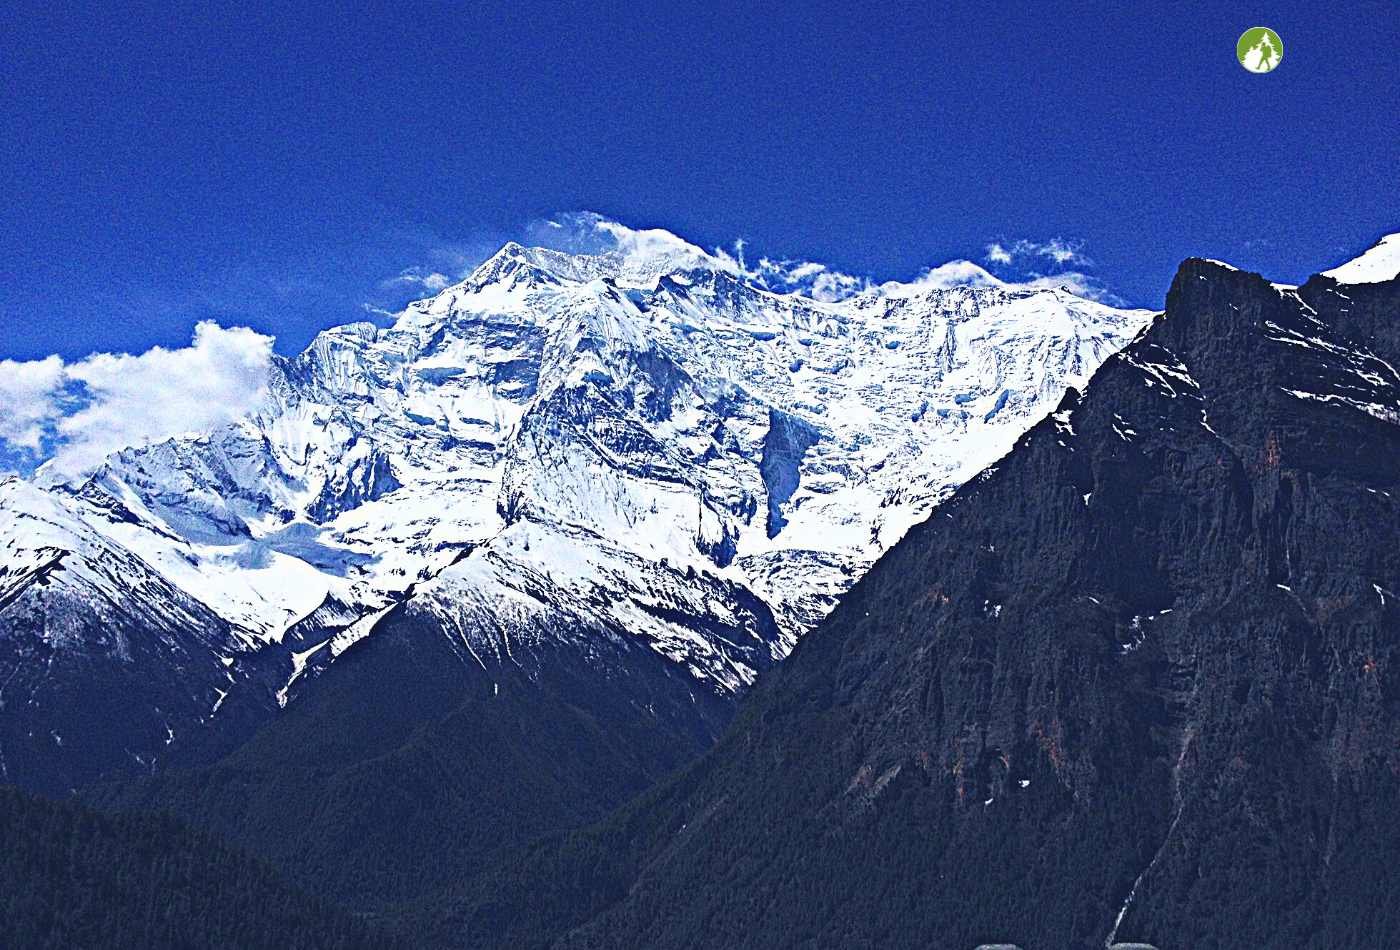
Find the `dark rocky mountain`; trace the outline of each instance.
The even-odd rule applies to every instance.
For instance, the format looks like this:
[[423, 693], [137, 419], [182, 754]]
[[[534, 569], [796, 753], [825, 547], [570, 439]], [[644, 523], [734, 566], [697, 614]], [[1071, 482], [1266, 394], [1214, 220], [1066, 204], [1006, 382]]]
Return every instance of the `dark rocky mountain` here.
[[1400, 946], [1400, 819], [1400, 374], [1400, 280], [1342, 285], [1323, 275], [1294, 290], [1207, 260], [1188, 260], [1176, 275], [1164, 315], [1008, 454], [907, 535], [751, 694], [727, 735], [700, 761], [592, 829], [548, 840], [419, 910], [461, 946], [671, 947], [1096, 947], [1139, 940], [1163, 948]]
[[[273, 698], [279, 668], [265, 658], [232, 649], [238, 629], [141, 560], [72, 515], [57, 498], [16, 477], [0, 480], [0, 733], [0, 783], [14, 783], [33, 791], [59, 796], [111, 772], [146, 773], [188, 751], [210, 760], [234, 747], [276, 708]], [[218, 714], [220, 730], [186, 729], [186, 724], [202, 725]], [[147, 741], [127, 741], [139, 732]], [[12, 515], [22, 508], [24, 520]]]
[[657, 654], [623, 636], [599, 637], [586, 664], [555, 639], [517, 645], [514, 663], [479, 666], [428, 620], [401, 609], [386, 617], [375, 634], [347, 652], [310, 692], [240, 748], [211, 766], [173, 768], [145, 779], [87, 788], [87, 801], [118, 811], [167, 811], [270, 861], [281, 873], [349, 909], [390, 914], [396, 905], [445, 888], [546, 833], [592, 823], [707, 749], [733, 715], [730, 702], [696, 686]]
[[29, 950], [150, 947], [320, 948], [338, 950], [416, 945], [291, 886], [263, 862], [163, 816], [101, 814], [71, 802], [53, 802], [9, 788], [0, 788], [0, 920], [3, 946]]

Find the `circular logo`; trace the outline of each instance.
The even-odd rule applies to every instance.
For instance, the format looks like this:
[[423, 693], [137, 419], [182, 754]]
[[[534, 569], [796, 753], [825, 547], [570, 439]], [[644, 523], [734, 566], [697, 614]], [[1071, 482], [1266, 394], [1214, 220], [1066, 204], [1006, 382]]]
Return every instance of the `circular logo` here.
[[1283, 52], [1283, 44], [1277, 33], [1268, 27], [1254, 27], [1245, 31], [1240, 37], [1237, 43], [1237, 57], [1240, 63], [1246, 70], [1256, 73], [1267, 73], [1276, 68], [1282, 60]]

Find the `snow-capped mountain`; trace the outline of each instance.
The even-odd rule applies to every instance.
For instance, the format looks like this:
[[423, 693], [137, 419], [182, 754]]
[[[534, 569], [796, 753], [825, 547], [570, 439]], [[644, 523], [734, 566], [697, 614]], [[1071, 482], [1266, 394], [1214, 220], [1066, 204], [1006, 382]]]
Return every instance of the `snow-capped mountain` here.
[[[1149, 311], [1115, 309], [1056, 288], [1005, 285], [968, 261], [945, 265], [918, 282], [882, 284], [836, 302], [770, 291], [741, 265], [661, 231], [632, 231], [607, 223], [617, 247], [585, 255], [507, 244], [463, 281], [408, 307], [388, 329], [362, 322], [323, 332], [300, 356], [275, 359], [265, 399], [255, 412], [217, 431], [122, 451], [76, 481], [42, 469], [32, 483], [10, 479], [0, 490], [0, 717], [17, 723], [0, 741], [11, 781], [40, 774], [62, 786], [97, 773], [77, 760], [46, 771], [45, 758], [64, 756], [32, 703], [47, 675], [36, 666], [37, 649], [80, 656], [88, 666], [145, 663], [189, 697], [176, 709], [127, 691], [119, 747], [132, 762], [147, 765], [200, 722], [216, 721], [232, 692], [248, 710], [280, 706], [394, 609], [431, 621], [465, 662], [486, 671], [508, 662], [529, 670], [545, 644], [567, 637], [586, 655], [596, 637], [643, 643], [708, 691], [733, 695], [785, 654], [867, 568], [948, 493], [990, 463], [1152, 320]], [[130, 645], [160, 643], [160, 659]]]

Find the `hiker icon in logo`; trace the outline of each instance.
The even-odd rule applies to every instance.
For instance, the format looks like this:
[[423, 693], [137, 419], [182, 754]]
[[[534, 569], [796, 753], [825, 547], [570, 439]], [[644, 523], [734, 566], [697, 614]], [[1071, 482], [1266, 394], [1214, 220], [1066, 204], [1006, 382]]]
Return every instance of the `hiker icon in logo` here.
[[1240, 63], [1246, 70], [1256, 73], [1267, 73], [1276, 68], [1282, 60], [1283, 52], [1283, 44], [1277, 33], [1266, 27], [1255, 27], [1247, 30], [1241, 35], [1237, 43], [1237, 57]]

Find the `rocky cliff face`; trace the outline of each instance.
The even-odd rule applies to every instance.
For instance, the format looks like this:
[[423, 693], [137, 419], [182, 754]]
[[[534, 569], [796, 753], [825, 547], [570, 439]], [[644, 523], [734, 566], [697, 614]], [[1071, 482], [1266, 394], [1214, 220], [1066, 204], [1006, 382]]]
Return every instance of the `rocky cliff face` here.
[[[726, 707], [760, 672], [782, 657], [871, 563], [952, 489], [998, 455], [1145, 323], [1149, 313], [1118, 310], [1053, 289], [1004, 286], [974, 267], [965, 281], [884, 285], [835, 303], [770, 291], [741, 267], [663, 232], [629, 232], [625, 245], [589, 255], [508, 244], [461, 283], [409, 307], [389, 329], [361, 323], [326, 331], [300, 356], [275, 362], [265, 403], [247, 417], [216, 431], [122, 451], [77, 481], [49, 472], [0, 492], [0, 574], [15, 591], [0, 603], [1, 757], [13, 782], [62, 790], [124, 764], [136, 771], [203, 758], [246, 737], [248, 727], [296, 700], [328, 666], [392, 615], [442, 638], [470, 675], [503, 686], [502, 670], [542, 676], [542, 657], [570, 656], [602, 677], [623, 673], [606, 664], [640, 646], [663, 660], [672, 711], [699, 710], [702, 693]], [[42, 691], [58, 690], [102, 729], [65, 725]], [[30, 543], [54, 524], [68, 526], [53, 544]], [[705, 736], [717, 727], [707, 714], [685, 728]], [[109, 616], [126, 646], [107, 649]]]
[[[1321, 275], [1295, 290], [1211, 261], [1190, 260], [1178, 271], [1164, 316], [985, 471], [894, 547], [756, 690], [728, 735], [695, 766], [598, 829], [535, 852], [529, 870], [504, 874], [471, 893], [449, 928], [468, 942], [560, 939], [560, 946], [970, 946], [1087, 947], [1140, 939], [1160, 947], [1387, 946], [1400, 940], [1392, 856], [1400, 845], [1400, 637], [1400, 261], [1385, 278], [1345, 285]], [[556, 883], [512, 914], [510, 891], [532, 887], [540, 868]], [[588, 889], [567, 886], [579, 853], [601, 861]]]

